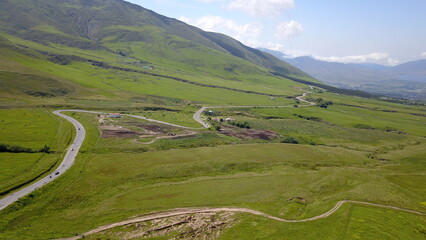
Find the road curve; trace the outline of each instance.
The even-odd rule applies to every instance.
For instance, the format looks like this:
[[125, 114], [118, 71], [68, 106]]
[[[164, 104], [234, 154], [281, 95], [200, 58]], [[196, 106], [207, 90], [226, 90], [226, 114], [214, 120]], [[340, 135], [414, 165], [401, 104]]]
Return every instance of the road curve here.
[[60, 113], [66, 111], [75, 111], [73, 110], [58, 110], [53, 112], [56, 115], [65, 119], [73, 124], [76, 130], [76, 135], [72, 144], [68, 147], [64, 158], [60, 165], [57, 169], [47, 176], [36, 182], [22, 189], [7, 196], [0, 200], [0, 211], [15, 202], [19, 199], [29, 194], [39, 188], [53, 181], [66, 172], [73, 164], [81, 146], [85, 138], [85, 130], [82, 124], [73, 118]]
[[[255, 210], [244, 208], [233, 208], [229, 207], [215, 208], [197, 208], [177, 209], [164, 212], [151, 213], [151, 214], [141, 217], [107, 225], [97, 228], [88, 232], [83, 235], [67, 238], [65, 240], [71, 240], [83, 238], [85, 236], [103, 231], [112, 228], [139, 222], [147, 221], [170, 217], [195, 213], [220, 212], [229, 212], [248, 213], [287, 223], [304, 222], [312, 221], [328, 217], [339, 209], [345, 203], [351, 203], [371, 206], [392, 209], [425, 216], [426, 213], [408, 209], [387, 205], [365, 202], [349, 200], [341, 200], [332, 209], [320, 215], [305, 219], [297, 220], [289, 220], [280, 218]], [[84, 140], [86, 135], [85, 130], [82, 124], [73, 118], [63, 114], [60, 112], [78, 112], [100, 114], [108, 114], [103, 112], [99, 112], [82, 110], [59, 110], [52, 112], [56, 115], [65, 119], [73, 124], [76, 130], [76, 135], [74, 141], [68, 148], [64, 158], [59, 167], [49, 175], [38, 181], [0, 200], [0, 211], [24, 196], [29, 194], [39, 188], [51, 182], [60, 176], [72, 166]], [[230, 108], [253, 107], [272, 107], [270, 106], [216, 106], [214, 107], [203, 107], [194, 115], [194, 119], [201, 123], [206, 129], [208, 124], [203, 122], [200, 117], [202, 112], [210, 108]], [[126, 116], [134, 117], [150, 121], [177, 127], [190, 128], [135, 115], [130, 115], [126, 114]], [[303, 100], [310, 104], [309, 107], [316, 104]], [[298, 97], [299, 100], [306, 95], [305, 92], [302, 96]], [[277, 107], [293, 107], [291, 106], [274, 106]]]
[[[15, 202], [19, 199], [29, 194], [39, 188], [51, 182], [60, 176], [72, 166], [85, 137], [85, 130], [82, 124], [75, 119], [61, 113], [62, 112], [76, 112], [98, 114], [109, 114], [104, 112], [91, 111], [75, 109], [70, 109], [66, 110], [57, 110], [52, 113], [67, 120], [73, 124], [76, 129], [76, 136], [73, 143], [68, 148], [65, 156], [60, 166], [52, 173], [40, 180], [22, 189], [7, 196], [0, 200], [0, 211]], [[202, 113], [207, 109], [228, 108], [253, 108], [257, 107], [262, 108], [287, 108], [294, 107], [289, 105], [285, 106], [257, 106], [253, 105], [251, 106], [217, 106], [203, 107], [196, 112], [193, 116], [194, 120], [200, 123], [203, 127], [199, 128], [195, 128], [183, 126], [136, 115], [124, 114], [123, 115], [148, 121], [167, 125], [180, 128], [197, 130], [198, 129], [205, 129], [210, 128], [209, 124], [203, 121], [201, 117]], [[300, 107], [312, 106], [316, 104], [302, 99], [311, 92], [306, 92], [295, 98], [299, 100], [310, 104], [308, 105], [300, 105]]]
[[[258, 106], [252, 105], [248, 105], [250, 106], [245, 105], [247, 106], [217, 106], [203, 107], [198, 110], [193, 116], [193, 119], [203, 125], [203, 128], [209, 128], [211, 127], [208, 123], [204, 122], [202, 118], [201, 117], [202, 113], [208, 109], [227, 108], [289, 108], [294, 107], [294, 105], [276, 106], [262, 106], [256, 105]], [[317, 104], [316, 103], [308, 101], [304, 99], [302, 99], [308, 95], [306, 94], [310, 94], [312, 92], [306, 92], [301, 95], [294, 98], [302, 102], [308, 103], [310, 105], [298, 105], [298, 107], [307, 107], [314, 106]], [[191, 128], [194, 129], [200, 129], [198, 128]], [[312, 86], [308, 86], [311, 88], [312, 90]]]
[[[244, 106], [213, 106], [203, 107], [198, 110], [193, 116], [194, 120], [202, 125], [202, 127], [196, 128], [183, 126], [162, 121], [149, 118], [143, 116], [128, 114], [121, 114], [125, 116], [141, 119], [148, 121], [162, 124], [175, 127], [186, 129], [196, 130], [203, 129], [207, 129], [211, 127], [208, 123], [203, 121], [202, 117], [202, 113], [208, 109], [229, 108], [285, 108], [289, 108], [294, 107], [294, 105], [276, 106], [271, 106], [248, 105]], [[308, 107], [316, 105], [316, 103], [302, 99], [312, 92], [306, 92], [301, 95], [294, 98], [302, 102], [308, 103], [310, 105], [300, 105], [297, 107]], [[103, 114], [107, 114], [109, 113], [74, 109], [76, 110], [65, 110], [68, 111], [81, 112], [86, 113]], [[308, 86], [312, 89], [314, 87]]]
[[320, 215], [305, 219], [297, 220], [289, 220], [277, 217], [258, 211], [250, 209], [244, 208], [220, 207], [222, 208], [186, 208], [176, 209], [168, 211], [151, 213], [144, 216], [119, 222], [102, 226], [85, 233], [81, 235], [68, 238], [58, 239], [59, 240], [75, 240], [113, 228], [127, 225], [137, 223], [172, 217], [191, 214], [198, 213], [232, 212], [239, 213], [247, 213], [263, 217], [282, 222], [291, 223], [296, 223], [313, 221], [325, 218], [336, 212], [344, 203], [350, 203], [391, 209], [410, 213], [425, 216], [426, 213], [416, 211], [397, 207], [393, 206], [359, 201], [346, 200], [342, 200], [337, 203], [334, 207], [325, 213]]

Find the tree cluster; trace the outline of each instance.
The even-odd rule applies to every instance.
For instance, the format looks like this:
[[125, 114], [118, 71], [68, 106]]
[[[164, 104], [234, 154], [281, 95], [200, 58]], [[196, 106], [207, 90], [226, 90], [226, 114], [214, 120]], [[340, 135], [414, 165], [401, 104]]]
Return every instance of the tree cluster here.
[[0, 152], [20, 153], [51, 153], [50, 147], [48, 145], [44, 145], [43, 147], [38, 150], [36, 150], [29, 148], [16, 145], [11, 145], [0, 143]]
[[238, 128], [243, 128], [250, 129], [251, 127], [248, 122], [241, 122], [233, 121], [229, 121], [229, 124], [233, 126], [240, 127]]

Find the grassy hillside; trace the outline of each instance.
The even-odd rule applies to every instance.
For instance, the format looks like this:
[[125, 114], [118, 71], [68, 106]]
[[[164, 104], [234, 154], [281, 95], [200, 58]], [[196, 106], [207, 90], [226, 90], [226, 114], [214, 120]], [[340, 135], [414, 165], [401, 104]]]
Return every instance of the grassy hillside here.
[[[270, 82], [275, 82], [273, 87], [262, 92], [274, 89], [278, 86], [283, 90], [289, 82], [278, 78], [268, 72], [277, 72], [287, 75], [309, 78], [305, 73], [277, 59], [273, 56], [245, 46], [229, 37], [214, 33], [208, 33], [179, 21], [162, 16], [138, 6], [117, 0], [99, 1], [76, 1], [72, 0], [59, 2], [55, 1], [27, 1], [4, 1], [0, 3], [2, 25], [1, 30], [12, 43], [22, 43], [22, 39], [31, 41], [23, 45], [42, 52], [48, 59], [60, 64], [65, 65], [73, 60], [82, 60], [88, 58], [88, 54], [100, 60], [131, 68], [144, 69], [144, 67], [152, 66], [159, 70], [170, 71], [173, 77], [180, 73], [186, 76], [195, 74], [198, 81], [207, 82], [213, 85], [234, 85], [235, 81], [250, 82], [257, 83], [255, 88], [262, 85], [266, 85]], [[86, 56], [67, 56], [65, 60], [51, 54], [64, 54], [63, 47], [87, 51], [71, 50], [82, 53], [86, 52]], [[245, 84], [239, 83], [238, 87], [244, 88]], [[282, 81], [285, 86], [280, 86]]]
[[[0, 226], [2, 230], [0, 238], [14, 238], [18, 236], [22, 239], [47, 238], [58, 238], [85, 232], [95, 227], [144, 213], [181, 207], [230, 206], [247, 207], [285, 218], [302, 219], [320, 214], [328, 210], [339, 200], [350, 199], [387, 204], [424, 211], [424, 143], [424, 139], [415, 135], [424, 136], [424, 126], [409, 123], [417, 117], [410, 113], [421, 113], [408, 107], [393, 107], [398, 113], [386, 112], [376, 115], [377, 129], [359, 129], [360, 125], [365, 124], [362, 117], [357, 117], [361, 112], [367, 116], [381, 110], [362, 109], [351, 116], [346, 113], [346, 122], [340, 121], [338, 117], [348, 100], [360, 107], [372, 105], [385, 109], [390, 105], [361, 100], [335, 97], [336, 105], [327, 109], [317, 108], [306, 109], [305, 116], [322, 117], [324, 113], [335, 119], [324, 123], [298, 118], [293, 119], [294, 114], [302, 114], [301, 109], [253, 109], [250, 122], [254, 130], [264, 128], [280, 131], [273, 126], [282, 126], [298, 129], [297, 135], [290, 131], [282, 131], [283, 139], [289, 135], [299, 140], [310, 139], [316, 141], [303, 144], [243, 144], [248, 141], [233, 137], [221, 137], [225, 132], [201, 133], [196, 137], [164, 140], [147, 146], [133, 141], [139, 137], [104, 138], [100, 136], [98, 128], [111, 124], [135, 130], [145, 128], [145, 122], [126, 118], [100, 123], [96, 114], [70, 114], [86, 125], [88, 136], [75, 167], [58, 180], [2, 212]], [[301, 233], [308, 230], [313, 237], [334, 232], [329, 239], [351, 238], [354, 234], [369, 240], [380, 236], [382, 231], [393, 231], [387, 222], [377, 221], [359, 228], [357, 219], [375, 218], [382, 213], [396, 226], [408, 221], [413, 231], [399, 232], [400, 236], [411, 236], [415, 239], [422, 239], [424, 217], [367, 207], [354, 207], [341, 209], [329, 219], [303, 224], [284, 224], [249, 216], [242, 216], [235, 227], [224, 233], [223, 239], [235, 238], [250, 239], [252, 226], [261, 231], [256, 235], [260, 239], [280, 239], [282, 231], [293, 232], [290, 239], [298, 239]], [[388, 132], [379, 129], [383, 120], [385, 125], [405, 123], [400, 129], [409, 133]], [[331, 229], [329, 225], [341, 218], [350, 225], [336, 225]], [[274, 125], [279, 117], [290, 118], [284, 124]], [[242, 109], [223, 109], [222, 114], [230, 116], [226, 111], [237, 113]], [[293, 197], [304, 198], [304, 203], [288, 201]], [[244, 114], [235, 114], [237, 120], [248, 119]], [[315, 125], [328, 124], [335, 127], [315, 127]], [[262, 120], [263, 116], [276, 117], [267, 121]], [[349, 110], [356, 111], [358, 107], [352, 106]], [[255, 117], [256, 112], [262, 113], [259, 118]], [[319, 224], [325, 227], [311, 229]], [[302, 127], [311, 122], [312, 127]], [[41, 232], [36, 229], [50, 229]]]
[[[268, 54], [252, 49], [224, 35], [209, 33], [120, 0], [0, 0], [0, 99], [1, 143], [39, 149], [48, 143], [53, 153], [0, 153], [0, 192], [19, 187], [49, 172], [50, 167], [58, 163], [73, 134], [72, 126], [49, 113], [55, 109], [75, 108], [100, 111], [129, 113], [194, 128], [201, 126], [193, 120], [193, 114], [203, 106], [272, 106], [243, 108], [217, 108], [203, 117], [213, 126], [209, 129], [182, 129], [124, 116], [118, 119], [108, 118], [102, 114], [66, 113], [82, 123], [87, 131], [87, 136], [72, 168], [56, 180], [0, 212], [0, 239], [53, 239], [78, 235], [94, 228], [151, 212], [184, 207], [245, 207], [288, 219], [302, 219], [325, 213], [340, 200], [347, 199], [385, 204], [425, 212], [425, 167], [426, 107], [410, 106], [345, 95], [371, 96], [362, 92], [346, 91], [327, 86]], [[351, 204], [347, 204], [328, 218], [308, 223], [288, 224], [239, 213], [221, 233], [220, 239], [299, 239], [303, 238], [334, 239], [380, 239], [385, 232], [388, 239], [421, 239], [425, 238], [424, 216]], [[89, 237], [89, 239], [116, 239], [116, 232], [124, 230], [133, 235], [133, 226]], [[306, 98], [319, 106], [306, 106], [294, 97], [308, 92]], [[146, 239], [167, 239], [182, 233], [174, 230], [168, 235], [149, 235]]]
[[[72, 130], [70, 126], [62, 120], [58, 120], [49, 110], [27, 109], [15, 109], [13, 110], [0, 110], [1, 133], [0, 138], [0, 144], [5, 144], [11, 146], [17, 146], [30, 149], [34, 153], [22, 152], [0, 152], [0, 198], [10, 193], [28, 183], [48, 174], [62, 159], [63, 155], [63, 151], [68, 145], [71, 140]], [[50, 149], [49, 153], [39, 152], [44, 146], [48, 146]]]
[[[152, 53], [152, 62], [159, 58], [160, 65], [154, 65], [156, 69], [148, 70], [143, 69], [144, 64], [127, 57], [119, 57], [115, 54], [107, 51], [89, 51], [57, 46], [53, 48], [15, 38], [5, 34], [11, 41], [3, 39], [4, 53], [1, 58], [4, 63], [2, 69], [4, 76], [4, 91], [3, 100], [9, 102], [19, 98], [39, 103], [78, 105], [81, 100], [94, 100], [98, 102], [93, 105], [117, 105], [113, 101], [120, 101], [137, 106], [139, 102], [152, 102], [155, 98], [167, 105], [191, 101], [201, 103], [240, 104], [250, 104], [254, 99], [261, 104], [271, 105], [289, 103], [287, 97], [291, 97], [297, 94], [298, 90], [302, 85], [267, 74], [265, 70], [254, 65], [219, 52], [216, 60], [205, 55], [194, 53], [192, 58], [200, 63], [206, 61], [216, 63], [224, 59], [228, 59], [241, 69], [232, 74], [225, 71], [217, 71], [214, 66], [210, 67], [211, 74], [196, 75], [196, 71], [203, 71], [187, 63], [179, 64], [177, 55], [173, 54], [166, 58], [155, 57], [159, 52]], [[142, 55], [143, 51], [143, 44], [128, 44]], [[270, 100], [269, 95], [281, 95], [274, 101]], [[22, 91], [13, 86], [14, 84], [26, 89]], [[14, 77], [14, 74], [23, 74], [23, 77]], [[13, 44], [12, 41], [19, 42], [19, 46]], [[35, 84], [41, 80], [46, 84]], [[28, 75], [34, 76], [29, 80]], [[48, 87], [53, 84], [56, 88]], [[234, 78], [229, 81], [228, 76]], [[37, 85], [37, 89], [30, 90]], [[18, 82], [19, 78], [25, 80]]]

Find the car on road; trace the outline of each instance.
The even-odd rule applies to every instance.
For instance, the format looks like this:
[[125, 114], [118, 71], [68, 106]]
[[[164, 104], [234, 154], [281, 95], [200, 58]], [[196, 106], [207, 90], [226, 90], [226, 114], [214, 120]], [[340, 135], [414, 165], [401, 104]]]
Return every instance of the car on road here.
[[56, 172], [55, 175], [58, 175], [59, 173], [60, 172]]

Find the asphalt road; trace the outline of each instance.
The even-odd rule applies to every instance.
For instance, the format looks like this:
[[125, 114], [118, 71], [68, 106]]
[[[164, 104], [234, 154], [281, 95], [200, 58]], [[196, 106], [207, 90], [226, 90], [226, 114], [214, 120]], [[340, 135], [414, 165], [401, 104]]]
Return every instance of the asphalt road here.
[[[85, 130], [82, 124], [73, 118], [72, 118], [61, 113], [62, 112], [77, 112], [97, 114], [107, 114], [109, 113], [101, 112], [73, 109], [67, 110], [58, 110], [53, 112], [54, 114], [67, 120], [73, 124], [76, 129], [76, 136], [73, 143], [68, 148], [65, 156], [62, 162], [58, 168], [50, 174], [42, 179], [22, 189], [7, 196], [0, 200], [0, 211], [18, 200], [39, 188], [53, 181], [67, 171], [73, 164], [81, 146], [85, 138]], [[148, 121], [167, 125], [187, 129], [197, 129], [210, 128], [209, 124], [203, 121], [201, 117], [202, 113], [207, 109], [224, 108], [252, 108], [256, 107], [271, 108], [288, 108], [294, 106], [212, 106], [210, 107], [203, 107], [196, 112], [193, 116], [194, 120], [200, 123], [204, 127], [198, 128], [194, 128], [182, 126], [136, 115], [124, 114], [123, 115]], [[309, 93], [307, 92], [295, 98], [299, 100], [311, 104], [309, 105], [302, 105], [298, 107], [305, 107], [314, 105], [316, 104], [302, 99]]]
[[76, 130], [76, 135], [74, 140], [72, 144], [68, 148], [65, 156], [59, 167], [49, 175], [38, 181], [18, 191], [11, 194], [0, 200], [0, 211], [18, 200], [23, 197], [29, 194], [39, 188], [53, 181], [66, 172], [73, 164], [81, 146], [85, 138], [85, 130], [82, 124], [73, 118], [60, 113], [66, 111], [75, 111], [73, 110], [58, 110], [53, 112], [54, 114], [63, 118], [67, 120], [73, 124]]
[[[233, 212], [240, 212], [253, 214], [284, 222], [303, 222], [312, 221], [328, 217], [340, 208], [345, 203], [351, 203], [360, 204], [393, 209], [421, 215], [425, 215], [425, 213], [393, 206], [364, 202], [348, 200], [341, 200], [330, 210], [323, 214], [306, 219], [296, 220], [288, 220], [269, 215], [255, 210], [243, 208], [212, 208], [190, 209], [182, 209], [150, 215], [142, 218], [133, 219], [100, 227], [82, 235], [73, 237], [66, 239], [79, 239], [85, 236], [115, 227], [125, 225], [131, 223], [140, 222], [185, 214], [209, 212], [220, 212], [224, 211]], [[58, 110], [53, 112], [54, 114], [67, 120], [73, 124], [76, 130], [76, 135], [73, 143], [69, 146], [62, 162], [58, 168], [50, 174], [42, 179], [0, 200], [0, 211], [25, 196], [39, 188], [53, 181], [70, 169], [73, 164], [81, 146], [85, 138], [85, 130], [82, 124], [73, 118], [60, 113], [63, 112], [80, 112], [98, 114], [108, 114], [103, 112], [88, 111], [82, 110]], [[276, 107], [281, 108], [294, 107], [292, 106], [216, 106], [212, 107], [203, 107], [194, 114], [193, 118], [205, 128], [211, 127], [201, 119], [201, 115], [206, 109], [217, 108], [241, 108], [264, 107]], [[126, 116], [138, 118], [153, 122], [184, 128], [191, 129], [191, 128], [151, 119], [141, 116], [124, 114]], [[309, 93], [304, 93], [304, 94], [296, 98], [299, 100], [310, 104], [311, 105], [302, 105], [306, 107], [315, 105], [316, 104], [302, 99]]]

